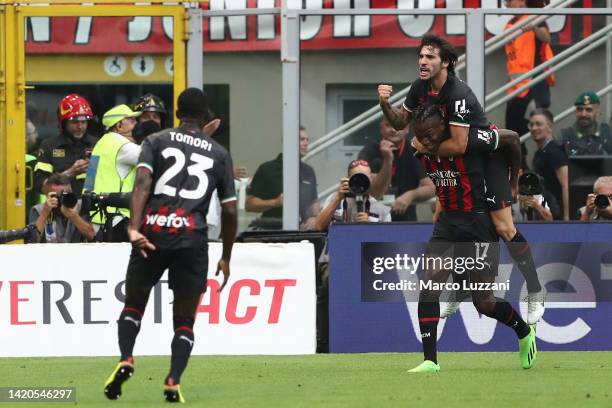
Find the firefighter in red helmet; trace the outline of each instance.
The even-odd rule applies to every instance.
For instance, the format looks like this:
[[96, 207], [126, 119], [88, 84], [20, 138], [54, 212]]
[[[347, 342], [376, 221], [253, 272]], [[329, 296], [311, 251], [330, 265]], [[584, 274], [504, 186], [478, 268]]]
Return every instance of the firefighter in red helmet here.
[[73, 192], [80, 196], [89, 162], [89, 157], [98, 138], [87, 133], [88, 123], [94, 117], [91, 108], [87, 100], [78, 94], [70, 94], [63, 98], [58, 105], [58, 126], [61, 133], [57, 136], [46, 140], [42, 143], [38, 153], [38, 160], [35, 170], [35, 189], [42, 194], [46, 193], [44, 186], [46, 179], [53, 173], [61, 173], [70, 177]]

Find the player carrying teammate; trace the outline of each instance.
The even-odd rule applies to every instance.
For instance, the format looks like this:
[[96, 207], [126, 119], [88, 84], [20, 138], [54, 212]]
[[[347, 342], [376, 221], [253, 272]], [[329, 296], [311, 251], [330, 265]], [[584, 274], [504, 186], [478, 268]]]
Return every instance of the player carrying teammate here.
[[201, 295], [207, 288], [208, 250], [206, 235], [206, 217], [212, 193], [216, 187], [222, 206], [223, 253], [217, 267], [216, 275], [223, 271], [224, 280], [219, 290], [226, 286], [230, 273], [230, 258], [236, 231], [236, 206], [231, 157], [225, 149], [202, 131], [211, 118], [206, 95], [200, 89], [190, 88], [179, 94], [177, 116], [181, 121], [178, 128], [167, 129], [151, 135], [143, 142], [131, 204], [131, 218], [127, 234], [133, 246], [126, 275], [125, 292], [125, 305], [118, 319], [118, 335], [121, 354], [120, 362], [105, 384], [104, 392], [107, 398], [116, 399], [122, 394], [122, 384], [134, 374], [133, 349], [151, 289], [167, 268], [169, 286], [174, 293], [173, 310], [174, 336], [171, 345], [171, 366], [164, 383], [164, 395], [168, 402], [185, 402], [179, 386], [181, 375], [186, 367], [194, 342], [194, 318]]
[[[445, 114], [450, 138], [443, 142], [439, 148], [439, 155], [448, 157], [465, 154], [470, 128], [487, 129], [491, 126], [479, 102], [469, 87], [454, 75], [454, 67], [457, 60], [457, 53], [446, 40], [428, 33], [423, 38], [418, 50], [419, 78], [414, 81], [402, 107], [394, 109], [389, 102], [393, 87], [386, 85], [378, 85], [379, 101], [384, 114], [392, 125], [397, 129], [403, 129], [407, 126], [416, 107], [426, 102], [438, 105]], [[491, 218], [498, 233], [507, 244], [509, 252], [527, 282], [528, 296], [528, 323], [535, 324], [544, 314], [544, 292], [539, 282], [529, 246], [522, 234], [517, 230], [512, 220], [511, 205], [516, 192], [511, 190], [511, 184], [508, 179], [507, 164], [498, 157], [498, 153], [493, 153], [487, 162], [485, 171], [487, 202]], [[441, 317], [447, 317], [459, 308], [460, 302], [449, 302]]]
[[[511, 163], [513, 172], [517, 172], [521, 159], [520, 143], [515, 132], [503, 130], [470, 128], [465, 154], [448, 158], [435, 155], [441, 142], [449, 137], [443, 111], [436, 105], [425, 103], [414, 110], [414, 128], [416, 137], [432, 155], [416, 153], [423, 167], [436, 186], [436, 194], [444, 210], [435, 225], [427, 250], [427, 257], [441, 257], [451, 249], [455, 258], [474, 259], [484, 259], [485, 269], [472, 268], [467, 277], [458, 276], [471, 283], [494, 282], [499, 259], [498, 236], [488, 214], [485, 197], [484, 178], [485, 161], [489, 152], [499, 149], [506, 162]], [[478, 312], [495, 319], [513, 329], [519, 339], [520, 358], [523, 368], [531, 368], [535, 362], [537, 353], [535, 338], [535, 330], [526, 323], [507, 301], [495, 297], [492, 290], [472, 290], [472, 300]], [[440, 316], [439, 298], [442, 290], [421, 288], [419, 296], [418, 315], [425, 361], [409, 372], [437, 372], [441, 368], [437, 363], [437, 327]], [[443, 284], [447, 281], [450, 270], [430, 268], [425, 270], [424, 280]]]

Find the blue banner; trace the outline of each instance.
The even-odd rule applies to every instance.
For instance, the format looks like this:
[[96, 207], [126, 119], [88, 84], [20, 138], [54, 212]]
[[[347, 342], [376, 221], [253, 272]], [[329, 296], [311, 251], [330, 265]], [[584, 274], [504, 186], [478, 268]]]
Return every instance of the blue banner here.
[[[422, 224], [336, 224], [331, 227], [329, 236], [330, 274], [329, 312], [330, 316], [330, 352], [398, 352], [421, 351], [417, 311], [418, 290], [410, 289], [408, 282], [413, 281], [418, 285], [419, 275], [414, 266], [424, 251], [433, 226]], [[539, 350], [612, 350], [612, 224], [577, 224], [526, 224], [519, 227], [531, 244], [539, 278], [546, 285], [548, 292], [546, 313], [537, 326]], [[441, 319], [438, 330], [440, 351], [514, 351], [517, 347], [516, 337], [512, 330], [487, 317], [478, 314], [470, 301], [462, 302], [459, 312], [448, 319]], [[526, 304], [519, 301], [526, 291], [523, 277], [513, 266], [503, 244], [500, 244], [501, 254], [497, 282], [509, 284], [496, 292], [496, 296], [506, 298], [522, 315], [526, 315]], [[398, 288], [392, 284], [405, 283]]]

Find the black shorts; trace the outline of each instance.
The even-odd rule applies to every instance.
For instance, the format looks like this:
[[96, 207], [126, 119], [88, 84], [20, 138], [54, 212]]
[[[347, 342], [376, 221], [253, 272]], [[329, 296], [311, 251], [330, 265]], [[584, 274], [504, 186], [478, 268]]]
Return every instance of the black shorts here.
[[427, 257], [441, 257], [464, 258], [463, 263], [470, 257], [474, 260], [469, 267], [463, 264], [462, 269], [475, 269], [488, 276], [496, 276], [498, 272], [499, 256], [499, 237], [488, 213], [441, 212], [440, 220], [436, 223], [426, 251]]
[[496, 151], [489, 156], [485, 163], [485, 180], [486, 194], [485, 196], [489, 211], [496, 211], [511, 206], [513, 201], [511, 187], [509, 179], [509, 168], [506, 160], [501, 153]]
[[148, 258], [143, 258], [138, 250], [132, 248], [126, 276], [126, 285], [134, 285], [142, 287], [152, 287], [158, 282], [166, 269], [168, 269], [168, 280], [169, 286], [175, 293], [184, 295], [205, 292], [207, 285], [208, 257], [208, 244], [202, 244], [202, 246], [168, 250], [159, 249], [148, 252]]

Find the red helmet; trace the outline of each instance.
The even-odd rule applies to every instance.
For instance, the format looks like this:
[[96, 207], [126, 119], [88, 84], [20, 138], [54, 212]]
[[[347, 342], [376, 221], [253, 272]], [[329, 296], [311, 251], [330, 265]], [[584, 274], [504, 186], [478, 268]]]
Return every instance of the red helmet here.
[[92, 119], [93, 115], [91, 108], [87, 100], [78, 94], [69, 94], [60, 101], [58, 108], [58, 116], [60, 124], [67, 120], [88, 120]]

